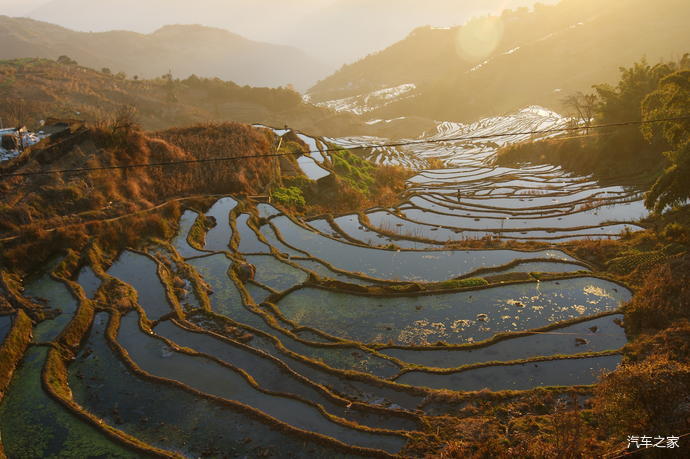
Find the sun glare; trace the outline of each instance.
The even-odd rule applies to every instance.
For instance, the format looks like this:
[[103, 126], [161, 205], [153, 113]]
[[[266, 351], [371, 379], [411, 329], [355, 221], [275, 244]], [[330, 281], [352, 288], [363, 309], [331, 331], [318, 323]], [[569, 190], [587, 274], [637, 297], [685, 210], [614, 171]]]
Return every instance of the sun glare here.
[[460, 58], [470, 62], [477, 62], [482, 60], [489, 56], [496, 48], [503, 36], [504, 28], [501, 18], [496, 16], [489, 16], [477, 19], [471, 21], [464, 26], [459, 28], [456, 39], [456, 49]]

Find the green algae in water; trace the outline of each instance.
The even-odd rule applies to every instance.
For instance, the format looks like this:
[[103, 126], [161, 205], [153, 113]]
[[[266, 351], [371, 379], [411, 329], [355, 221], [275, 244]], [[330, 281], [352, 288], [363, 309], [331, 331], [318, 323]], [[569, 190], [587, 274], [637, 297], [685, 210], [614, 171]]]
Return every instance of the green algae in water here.
[[257, 457], [264, 455], [271, 457], [283, 456], [329, 458], [356, 457], [343, 454], [328, 447], [284, 433], [245, 414], [175, 387], [159, 384], [139, 377], [130, 371], [116, 356], [106, 342], [104, 335], [108, 315], [101, 313], [96, 316], [90, 337], [77, 359], [69, 368], [70, 385], [78, 402], [110, 424], [150, 444], [191, 457], [210, 455], [214, 457], [238, 456]]
[[556, 281], [525, 283], [453, 293], [420, 296], [374, 297], [361, 296], [312, 288], [303, 288], [291, 293], [279, 302], [278, 307], [288, 318], [299, 324], [312, 327], [338, 337], [368, 343], [375, 342], [408, 345], [421, 345], [443, 341], [455, 344], [483, 340], [500, 332], [521, 331], [538, 328], [554, 323], [616, 309], [632, 295], [628, 290], [614, 283], [596, 278], [575, 278]]
[[228, 270], [232, 263], [225, 255], [221, 254], [189, 260], [189, 265], [193, 266], [196, 270], [211, 287], [213, 292], [209, 297], [213, 311], [217, 313], [228, 317], [239, 322], [254, 326], [255, 325], [260, 325], [264, 322], [259, 316], [246, 308], [239, 290], [235, 285], [233, 280], [228, 275]]
[[61, 310], [61, 314], [52, 319], [44, 321], [35, 326], [33, 342], [49, 342], [55, 340], [72, 318], [77, 307], [77, 301], [71, 293], [69, 289], [64, 283], [52, 279], [49, 274], [45, 274], [27, 285], [23, 295], [43, 298], [47, 300], [47, 305], [51, 308]]
[[47, 355], [48, 349], [44, 347], [34, 347], [29, 349], [16, 373], [0, 408], [0, 426], [5, 453], [10, 457], [87, 457], [132, 458], [140, 457], [122, 446], [113, 442], [95, 428], [68, 412], [59, 403], [48, 396], [43, 390], [41, 380], [41, 371]]
[[245, 256], [247, 261], [256, 267], [256, 273], [254, 279], [258, 282], [271, 288], [278, 291], [282, 291], [303, 283], [308, 279], [308, 273], [287, 264], [283, 263], [270, 255], [265, 256]]

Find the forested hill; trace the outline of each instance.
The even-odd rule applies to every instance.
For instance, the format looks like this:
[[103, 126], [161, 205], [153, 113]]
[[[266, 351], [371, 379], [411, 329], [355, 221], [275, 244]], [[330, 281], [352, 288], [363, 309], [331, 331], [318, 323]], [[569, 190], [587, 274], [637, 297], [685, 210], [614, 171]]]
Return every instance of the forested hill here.
[[[397, 100], [369, 113], [372, 118], [392, 118], [403, 115], [415, 115], [444, 120], [471, 120], [536, 104], [558, 109], [564, 96], [579, 90], [586, 91], [595, 83], [616, 81], [619, 67], [630, 65], [644, 55], [651, 62], [679, 57], [690, 49], [687, 25], [690, 20], [690, 3], [685, 0], [662, 0], [651, 2], [644, 0], [565, 0], [554, 6], [537, 5], [533, 11], [522, 9], [506, 11], [499, 17], [475, 19], [461, 27], [446, 29], [421, 28], [414, 31], [404, 40], [380, 52], [348, 66], [315, 85], [309, 92], [313, 101], [318, 102], [366, 94], [376, 90], [412, 83], [417, 89]], [[496, 41], [472, 39], [481, 32], [483, 37], [494, 35]]]
[[348, 113], [339, 114], [304, 103], [300, 94], [286, 88], [255, 88], [215, 79], [207, 79], [194, 76], [183, 80], [165, 77], [144, 80], [83, 67], [65, 57], [58, 62], [45, 59], [19, 59], [0, 61], [0, 117], [7, 126], [19, 125], [36, 126], [39, 121], [48, 117], [71, 118], [92, 121], [107, 119], [123, 107], [130, 106], [136, 107], [138, 120], [146, 129], [155, 130], [212, 121], [234, 121], [281, 126], [288, 123], [291, 127], [318, 134], [343, 135], [354, 132], [362, 134], [371, 133], [373, 127], [365, 124], [356, 116]]
[[0, 59], [35, 57], [54, 59], [62, 55], [68, 55], [79, 62], [93, 68], [109, 67], [114, 71], [149, 78], [156, 77], [171, 71], [176, 76], [184, 78], [194, 74], [231, 80], [243, 85], [276, 87], [291, 84], [300, 89], [306, 88], [325, 69], [324, 65], [295, 48], [252, 41], [222, 29], [190, 25], [166, 26], [149, 35], [123, 31], [93, 33], [77, 32], [51, 24], [24, 18], [12, 18], [0, 15]]

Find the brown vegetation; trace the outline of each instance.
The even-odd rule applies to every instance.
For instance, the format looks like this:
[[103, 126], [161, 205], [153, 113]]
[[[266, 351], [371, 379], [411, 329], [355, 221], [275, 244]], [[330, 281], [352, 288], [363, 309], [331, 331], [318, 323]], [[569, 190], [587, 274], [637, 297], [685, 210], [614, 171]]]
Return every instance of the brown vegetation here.
[[362, 123], [356, 115], [338, 113], [303, 103], [299, 93], [286, 88], [253, 88], [218, 79], [191, 77], [185, 80], [177, 80], [168, 75], [152, 79], [132, 79], [76, 65], [62, 65], [52, 60], [27, 58], [0, 61], [0, 116], [6, 125], [25, 125], [38, 128], [38, 122], [49, 117], [76, 118], [93, 122], [109, 117], [122, 107], [133, 106], [138, 110], [140, 121], [146, 129], [158, 130], [178, 126], [210, 122], [235, 121], [280, 126], [288, 123], [293, 127], [324, 135], [344, 135], [353, 133], [372, 134], [375, 128]]
[[[272, 142], [269, 131], [257, 129], [235, 123], [202, 126], [161, 132], [156, 136], [139, 131], [124, 117], [118, 117], [108, 126], [81, 128], [65, 142], [57, 140], [37, 145], [24, 155], [4, 167], [5, 171], [19, 173], [78, 167], [116, 167], [112, 169], [78, 173], [63, 173], [6, 178], [0, 184], [4, 197], [0, 210], [0, 231], [8, 236], [21, 235], [22, 239], [7, 243], [3, 251], [4, 263], [10, 266], [23, 266], [40, 262], [42, 255], [59, 249], [84, 247], [92, 236], [98, 235], [102, 248], [108, 249], [132, 243], [136, 245], [142, 234], [157, 237], [171, 236], [171, 226], [179, 214], [179, 206], [173, 203], [156, 213], [140, 212], [175, 198], [201, 194], [255, 193], [267, 184], [266, 165], [268, 161], [260, 158], [238, 161], [193, 162], [210, 158], [265, 154], [271, 151]], [[165, 163], [191, 160], [188, 164], [159, 167], [117, 168], [128, 164]], [[127, 219], [117, 220], [118, 215], [137, 214]], [[114, 219], [86, 225], [85, 223], [109, 218]]]
[[661, 264], [650, 271], [638, 293], [627, 306], [627, 324], [630, 330], [637, 333], [651, 329], [664, 329], [681, 320], [690, 320], [690, 255], [686, 255]]

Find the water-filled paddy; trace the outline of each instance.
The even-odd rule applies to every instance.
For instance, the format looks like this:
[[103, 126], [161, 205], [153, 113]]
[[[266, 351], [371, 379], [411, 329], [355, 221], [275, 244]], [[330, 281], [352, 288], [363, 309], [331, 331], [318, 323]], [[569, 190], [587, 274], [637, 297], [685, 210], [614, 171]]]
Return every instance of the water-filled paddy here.
[[330, 396], [310, 381], [292, 372], [279, 361], [252, 351], [250, 347], [238, 344], [233, 344], [205, 334], [187, 331], [167, 320], [155, 328], [156, 333], [178, 344], [212, 356], [240, 368], [250, 374], [259, 385], [263, 388], [277, 393], [292, 394], [322, 406], [329, 412], [339, 417], [346, 418], [358, 423], [372, 427], [383, 427], [395, 430], [403, 429], [408, 430], [415, 429], [416, 425], [406, 418], [395, 417], [393, 412], [385, 415], [364, 412], [357, 408], [346, 409], [345, 403], [336, 403], [334, 397]]
[[[491, 164], [497, 146], [527, 137], [517, 135], [498, 141], [467, 141], [372, 149], [371, 158], [382, 163], [429, 167], [428, 158], [437, 157], [454, 169], [425, 170], [412, 177], [395, 206], [371, 208], [363, 218], [352, 208], [344, 215], [291, 218], [264, 201], [271, 196], [219, 198], [205, 213], [206, 221], [190, 209], [181, 214], [178, 233], [168, 241], [188, 263], [180, 263], [169, 246], [142, 240], [142, 244], [121, 253], [106, 272], [133, 287], [148, 319], [158, 320], [172, 312], [166, 288], [157, 275], [159, 262], [168, 267], [185, 316], [156, 323], [152, 335], [140, 330], [136, 311], [125, 315], [115, 338], [137, 365], [155, 377], [150, 379], [127, 366], [117, 348], [110, 346], [104, 334], [109, 315], [99, 312], [76, 359], [68, 368], [70, 388], [75, 401], [109, 425], [152, 445], [187, 457], [355, 457], [309, 436], [297, 437], [291, 427], [318, 433], [348, 444], [399, 453], [407, 441], [405, 434], [385, 434], [381, 429], [411, 431], [421, 428], [418, 415], [400, 410], [428, 410], [430, 400], [444, 400], [429, 390], [523, 390], [544, 386], [593, 384], [600, 371], [616, 368], [626, 339], [619, 307], [631, 294], [620, 285], [599, 278], [578, 260], [549, 244], [522, 245], [541, 250], [479, 249], [450, 250], [444, 243], [474, 238], [555, 242], [579, 238], [614, 238], [627, 229], [638, 230], [634, 220], [646, 215], [637, 190], [570, 174], [555, 166], [497, 167]], [[0, 423], [5, 449], [10, 457], [74, 456], [123, 457], [131, 455], [47, 396], [41, 386], [40, 373], [48, 347], [32, 347], [20, 367], [0, 409]], [[45, 275], [27, 279], [25, 295], [45, 298], [49, 307], [62, 312], [34, 328], [34, 342], [55, 341], [79, 306], [67, 285]], [[473, 125], [439, 123], [437, 136], [556, 126], [565, 121], [553, 113], [532, 107], [513, 116], [493, 118]], [[484, 277], [495, 284], [474, 290], [380, 295], [371, 292], [404, 291], [393, 282], [441, 282], [462, 277]], [[316, 138], [297, 134], [314, 151], [297, 161], [311, 180], [326, 176], [330, 161]], [[93, 298], [101, 285], [96, 265], [81, 267], [74, 276], [88, 297]], [[253, 281], [233, 275], [233, 264], [245, 261], [257, 268]], [[533, 272], [583, 276], [536, 282]], [[12, 316], [0, 316], [0, 343], [8, 333]], [[354, 285], [308, 282], [310, 270], [320, 277]], [[195, 223], [194, 245], [204, 236], [203, 251], [190, 246], [187, 236]], [[353, 145], [385, 139], [362, 137], [342, 140]], [[467, 242], [466, 246], [501, 247], [494, 241]], [[181, 382], [193, 390], [160, 382], [157, 377]], [[440, 288], [471, 284], [465, 280], [434, 286]], [[277, 429], [267, 415], [286, 423], [285, 430]], [[193, 282], [199, 296], [183, 298]], [[211, 312], [204, 309], [206, 284]], [[249, 416], [239, 404], [259, 410]], [[281, 299], [275, 293], [296, 289]], [[510, 279], [528, 279], [532, 282], [511, 283]], [[132, 250], [144, 250], [156, 259]]]
[[307, 156], [300, 156], [297, 160], [299, 166], [306, 176], [311, 180], [318, 180], [322, 178], [326, 177], [332, 173], [324, 169], [318, 165], [314, 158]]
[[450, 374], [434, 374], [416, 371], [405, 374], [398, 379], [398, 383], [424, 386], [439, 389], [466, 391], [473, 391], [485, 389], [494, 390], [522, 390], [545, 386], [580, 385], [587, 385], [595, 383], [602, 371], [611, 371], [621, 362], [620, 354], [600, 357], [565, 359], [471, 369], [463, 372]]
[[487, 346], [470, 348], [459, 348], [450, 350], [438, 349], [398, 349], [394, 348], [381, 350], [382, 353], [399, 359], [407, 363], [420, 365], [433, 368], [453, 368], [485, 362], [504, 362], [531, 358], [537, 356], [567, 355], [620, 349], [628, 342], [623, 328], [613, 321], [622, 319], [623, 315], [615, 314], [555, 329], [546, 330], [527, 335], [503, 340]]
[[47, 306], [62, 311], [55, 318], [43, 321], [34, 328], [34, 342], [50, 342], [57, 338], [60, 333], [72, 318], [77, 306], [77, 300], [71, 293], [65, 284], [50, 277], [50, 274], [45, 274], [40, 277], [27, 284], [24, 294], [27, 296], [35, 297], [47, 300]]
[[359, 272], [378, 279], [429, 281], [441, 281], [463, 275], [482, 267], [493, 266], [500, 266], [516, 259], [552, 258], [563, 260], [573, 260], [568, 255], [557, 250], [550, 250], [531, 252], [523, 252], [511, 250], [421, 251], [392, 251], [356, 246], [317, 235], [291, 221], [286, 217], [277, 217], [271, 221], [279, 230], [287, 243], [318, 257], [323, 260], [344, 271]]
[[0, 407], [0, 429], [5, 454], [9, 457], [101, 457], [134, 458], [139, 456], [116, 443], [94, 427], [68, 411], [45, 392], [42, 386], [41, 373], [48, 351], [47, 347], [34, 347], [29, 349], [24, 357], [21, 365], [16, 372]]
[[246, 256], [246, 261], [252, 264], [256, 269], [254, 280], [275, 290], [280, 291], [286, 290], [292, 287], [300, 284], [307, 280], [308, 276], [306, 272], [282, 262], [270, 255], [262, 256]]
[[336, 272], [332, 270], [320, 262], [315, 260], [301, 259], [290, 259], [291, 263], [298, 265], [303, 268], [314, 272], [318, 275], [325, 279], [332, 279], [347, 283], [361, 285], [377, 285], [381, 284], [372, 280], [366, 280]]
[[104, 334], [108, 316], [102, 313], [97, 315], [89, 338], [84, 350], [70, 367], [70, 383], [75, 399], [83, 406], [110, 424], [149, 443], [187, 456], [220, 455], [228, 453], [251, 456], [307, 453], [319, 457], [345, 457], [342, 453], [314, 442], [292, 436], [231, 407], [214, 402], [176, 387], [160, 384], [137, 376], [123, 364], [107, 344]]
[[188, 355], [171, 349], [163, 342], [142, 332], [139, 328], [137, 314], [130, 314], [122, 319], [118, 336], [118, 341], [128, 352], [131, 358], [144, 370], [154, 375], [179, 381], [204, 393], [249, 405], [277, 419], [299, 428], [327, 435], [350, 444], [395, 452], [401, 449], [405, 442], [404, 437], [371, 433], [358, 430], [329, 419], [314, 406], [286, 396], [274, 395], [262, 391], [252, 386], [242, 374], [207, 358]]
[[519, 263], [515, 266], [490, 273], [490, 275], [505, 274], [521, 272], [528, 273], [573, 273], [581, 271], [589, 271], [588, 267], [572, 263], [565, 263], [542, 261], [527, 261]]
[[138, 296], [138, 302], [144, 309], [149, 319], [156, 320], [172, 311], [168, 302], [166, 291], [162, 283], [157, 274], [158, 267], [156, 262], [144, 255], [129, 251], [125, 251], [108, 270], [108, 274], [121, 280], [127, 283], [137, 290]]
[[310, 288], [303, 288], [289, 294], [277, 304], [287, 318], [297, 323], [318, 329], [338, 337], [365, 342], [408, 344], [426, 344], [440, 341], [459, 343], [483, 340], [502, 332], [519, 331], [542, 327], [553, 323], [614, 310], [631, 297], [626, 289], [611, 282], [595, 278], [586, 277], [565, 280], [523, 283], [463, 292], [421, 296], [369, 297]]
[[196, 212], [186, 210], [180, 218], [178, 232], [171, 242], [173, 246], [180, 255], [185, 258], [203, 255], [206, 254], [190, 246], [187, 240], [188, 233], [198, 216]]
[[[285, 347], [292, 351], [310, 358], [322, 361], [326, 364], [335, 368], [348, 370], [352, 369], [370, 373], [383, 377], [389, 377], [397, 373], [399, 368], [390, 361], [348, 348], [326, 348], [308, 345], [292, 338], [285, 333], [270, 326], [264, 318], [257, 312], [253, 312], [244, 305], [241, 295], [237, 287], [226, 275], [230, 262], [224, 255], [214, 255], [189, 261], [210, 285], [214, 292], [210, 297], [213, 310], [238, 322], [258, 329], [278, 338]], [[251, 289], [256, 293], [256, 285]]]
[[233, 262], [223, 254], [218, 254], [191, 260], [189, 262], [209, 285], [212, 289], [212, 293], [209, 297], [213, 311], [225, 315], [241, 322], [250, 318], [254, 315], [244, 307], [243, 301], [240, 293], [237, 287], [227, 273]]
[[12, 327], [13, 321], [13, 315], [2, 315], [0, 318], [0, 344], [2, 344], [9, 333]]
[[84, 290], [84, 292], [88, 298], [93, 298], [101, 284], [101, 280], [96, 275], [94, 271], [88, 266], [84, 266], [80, 271], [77, 278], [77, 281], [81, 286]]
[[206, 233], [204, 249], [211, 251], [222, 251], [227, 250], [232, 236], [232, 229], [230, 226], [230, 212], [237, 206], [237, 201], [230, 197], [226, 197], [219, 200], [212, 206], [206, 214], [207, 217], [214, 217], [216, 225]]
[[269, 253], [270, 251], [269, 247], [259, 240], [255, 232], [251, 229], [247, 223], [250, 217], [248, 214], [242, 214], [237, 217], [236, 224], [240, 240], [238, 250], [241, 253]]

